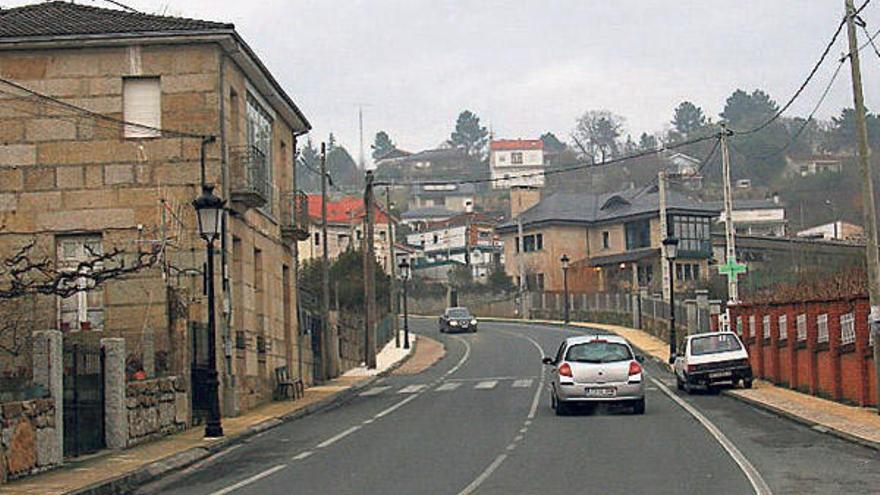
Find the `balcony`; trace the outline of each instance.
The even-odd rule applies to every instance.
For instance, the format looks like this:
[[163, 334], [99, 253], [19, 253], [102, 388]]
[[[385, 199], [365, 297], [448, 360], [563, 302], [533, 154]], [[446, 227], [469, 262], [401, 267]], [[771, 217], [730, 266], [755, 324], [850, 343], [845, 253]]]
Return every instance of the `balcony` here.
[[309, 220], [308, 213], [308, 199], [306, 194], [302, 192], [285, 193], [281, 199], [281, 233], [282, 237], [285, 242], [303, 241], [308, 239], [308, 224]]
[[264, 206], [271, 201], [271, 192], [268, 171], [268, 164], [265, 154], [253, 146], [230, 149], [230, 166], [232, 179], [231, 188], [231, 202], [243, 205], [247, 208], [255, 208]]

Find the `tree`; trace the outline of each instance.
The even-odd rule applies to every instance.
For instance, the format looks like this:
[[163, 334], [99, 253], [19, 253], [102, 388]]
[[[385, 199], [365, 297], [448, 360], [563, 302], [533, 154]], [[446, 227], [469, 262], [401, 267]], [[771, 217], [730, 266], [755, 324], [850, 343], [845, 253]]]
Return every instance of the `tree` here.
[[481, 157], [484, 153], [488, 140], [488, 131], [485, 127], [480, 125], [480, 118], [469, 110], [465, 110], [459, 114], [456, 123], [455, 130], [451, 133], [450, 138], [447, 142], [451, 147], [463, 149], [468, 156], [474, 156]]
[[379, 159], [396, 149], [396, 146], [385, 131], [379, 131], [375, 137], [374, 144], [371, 146], [372, 150], [372, 156], [374, 160]]
[[584, 113], [581, 117], [577, 119], [575, 128], [572, 133], [572, 138], [584, 157], [590, 160], [595, 164], [617, 155], [620, 147], [618, 140], [622, 133], [624, 118], [605, 110], [592, 110]]
[[311, 138], [308, 138], [298, 157], [298, 161], [295, 172], [297, 188], [307, 192], [315, 192], [320, 190], [320, 155], [319, 150], [315, 147]]
[[[823, 148], [831, 152], [854, 152], [857, 141], [857, 135], [855, 121], [855, 112], [853, 108], [843, 108], [839, 116], [831, 118], [831, 125], [827, 133]], [[876, 151], [880, 142], [880, 118], [876, 115], [866, 111], [866, 123], [868, 134], [869, 145]]]
[[733, 127], [739, 129], [756, 126], [771, 118], [778, 110], [778, 106], [767, 93], [759, 89], [754, 90], [751, 94], [739, 89], [727, 98], [725, 106], [720, 115], [723, 119]]
[[471, 269], [471, 267], [467, 265], [461, 265], [455, 264], [449, 271], [447, 276], [450, 284], [454, 289], [461, 290], [466, 289], [472, 286], [474, 281]]
[[707, 123], [706, 118], [701, 108], [688, 101], [684, 101], [675, 108], [673, 119], [671, 122], [675, 130], [680, 134], [685, 137], [689, 136], [696, 131], [703, 129]]
[[548, 132], [541, 135], [540, 139], [543, 143], [545, 151], [554, 152], [558, 153], [563, 151], [566, 149], [566, 145], [555, 136], [555, 134], [551, 132]]
[[506, 274], [503, 267], [500, 262], [496, 260], [489, 273], [487, 279], [487, 283], [493, 292], [498, 293], [507, 293], [512, 292], [516, 288], [510, 276]]
[[653, 135], [648, 134], [643, 132], [640, 137], [638, 147], [640, 151], [649, 151], [654, 150], [658, 148], [658, 142], [657, 138]]

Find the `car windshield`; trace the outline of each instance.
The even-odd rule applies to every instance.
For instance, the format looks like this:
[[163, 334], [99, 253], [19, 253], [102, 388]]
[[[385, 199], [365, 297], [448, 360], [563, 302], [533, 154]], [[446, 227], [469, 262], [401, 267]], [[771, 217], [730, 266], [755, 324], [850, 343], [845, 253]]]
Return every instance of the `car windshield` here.
[[691, 354], [696, 356], [703, 355], [740, 350], [742, 347], [737, 338], [732, 334], [722, 334], [695, 338], [691, 340]]
[[447, 316], [453, 318], [462, 318], [460, 319], [472, 318], [468, 310], [463, 308], [456, 308], [454, 309], [449, 309], [447, 312]]
[[627, 345], [620, 343], [600, 341], [594, 341], [587, 343], [574, 345], [569, 348], [566, 355], [566, 361], [590, 363], [607, 363], [630, 360], [632, 359], [632, 353]]

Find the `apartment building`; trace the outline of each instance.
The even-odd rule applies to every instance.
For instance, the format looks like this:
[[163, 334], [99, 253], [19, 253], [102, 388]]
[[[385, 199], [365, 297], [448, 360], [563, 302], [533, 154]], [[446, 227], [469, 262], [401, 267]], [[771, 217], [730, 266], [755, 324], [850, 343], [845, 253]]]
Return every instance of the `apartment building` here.
[[493, 189], [509, 189], [513, 187], [543, 187], [545, 182], [544, 169], [545, 171], [544, 146], [543, 140], [503, 139], [490, 141], [490, 175]]

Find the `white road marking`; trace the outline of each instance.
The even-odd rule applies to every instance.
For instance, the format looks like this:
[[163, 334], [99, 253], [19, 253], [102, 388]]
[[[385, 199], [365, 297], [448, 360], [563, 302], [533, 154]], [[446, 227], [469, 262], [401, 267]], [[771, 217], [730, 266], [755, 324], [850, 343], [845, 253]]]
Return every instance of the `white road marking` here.
[[720, 429], [716, 426], [698, 410], [686, 401], [680, 398], [660, 381], [654, 378], [649, 378], [660, 390], [701, 423], [706, 430], [714, 437], [733, 459], [747, 477], [757, 495], [772, 495], [772, 492], [766, 482], [758, 471], [730, 440], [724, 434]]
[[517, 435], [514, 439], [514, 442], [518, 442], [522, 440], [525, 437], [522, 434], [521, 435]]
[[311, 451], [305, 451], [293, 457], [292, 456], [292, 460], [302, 460], [312, 455], [314, 453]]
[[415, 384], [413, 385], [409, 385], [398, 391], [398, 394], [410, 394], [417, 393], [421, 391], [427, 387], [427, 385], [421, 384]]
[[443, 375], [448, 376], [454, 373], [466, 362], [469, 357], [471, 350], [470, 343], [469, 345], [468, 341], [456, 336], [450, 336], [460, 342], [465, 346], [465, 351], [462, 357], [455, 366], [454, 366]]
[[434, 390], [439, 391], [451, 391], [456, 389], [461, 386], [461, 382], [448, 382], [441, 385]]
[[491, 380], [487, 381], [480, 382], [473, 388], [478, 389], [491, 389], [495, 387], [499, 381], [495, 380]]
[[367, 425], [375, 421], [373, 420], [375, 419], [369, 418], [371, 419], [367, 419], [362, 422], [363, 425]]
[[361, 428], [360, 424], [352, 427], [318, 444], [315, 448], [324, 448], [330, 445]]
[[512, 387], [517, 388], [527, 388], [532, 386], [533, 380], [531, 379], [518, 379], [513, 382]]
[[451, 378], [446, 381], [452, 381], [469, 382], [474, 381], [497, 380], [519, 380], [525, 377], [513, 376], [491, 376], [489, 377], [467, 378]]
[[457, 495], [469, 495], [475, 491], [503, 462], [507, 456], [506, 454], [501, 454], [474, 480]]
[[211, 493], [210, 495], [224, 495], [232, 492], [247, 485], [255, 482], [287, 467], [288, 466], [281, 464], [268, 469], [251, 477], [229, 486], [225, 488]]
[[361, 393], [360, 396], [372, 396], [380, 394], [391, 388], [390, 386], [378, 386], [370, 389]]
[[515, 449], [516, 447], [516, 443], [510, 443], [506, 448], [507, 451], [511, 451]]
[[418, 397], [418, 394], [412, 395], [401, 401], [378, 413], [374, 417], [374, 419], [378, 419], [390, 413], [399, 408]]
[[528, 431], [528, 427], [524, 427], [519, 430], [520, 433], [526, 433]]

